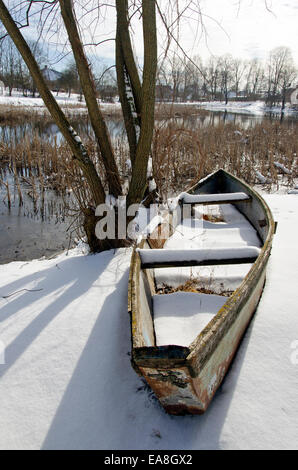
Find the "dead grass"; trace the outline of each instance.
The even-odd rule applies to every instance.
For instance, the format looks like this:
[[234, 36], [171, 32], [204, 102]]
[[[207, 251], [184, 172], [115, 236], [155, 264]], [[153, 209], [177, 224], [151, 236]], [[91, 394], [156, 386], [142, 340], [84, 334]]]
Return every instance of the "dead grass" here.
[[225, 222], [225, 220], [223, 216], [210, 214], [203, 214], [203, 219], [207, 221], [215, 223], [220, 222]]
[[[205, 124], [204, 120], [208, 113], [193, 106], [156, 105], [159, 119], [156, 124], [152, 147], [154, 177], [162, 200], [176, 195], [201, 178], [219, 168], [223, 168], [242, 178], [251, 184], [257, 183], [256, 169], [269, 179], [265, 187], [269, 190], [277, 190], [282, 176], [283, 184], [293, 187], [294, 179], [298, 177], [298, 125], [266, 120], [245, 130], [232, 123]], [[62, 141], [41, 136], [39, 126], [41, 122], [52, 123], [49, 114], [43, 109], [21, 109], [16, 107], [0, 106], [0, 124], [12, 126], [32, 122], [32, 130], [21, 137], [14, 138], [12, 133], [11, 141], [2, 139], [0, 143], [0, 177], [5, 184], [4, 170], [10, 172], [14, 177], [20, 204], [23, 202], [22, 192], [29, 191], [35, 206], [44, 204], [44, 190], [53, 190], [64, 199], [66, 208], [78, 217], [79, 211], [92, 203], [91, 195], [81, 172], [75, 164], [68, 146]], [[125, 136], [118, 132], [113, 142], [123, 184], [128, 185], [130, 173], [127, 163], [129, 153]], [[84, 143], [104, 182], [104, 171], [98, 156], [97, 146], [88, 129], [88, 115], [72, 116], [82, 123], [85, 130]], [[120, 107], [107, 106], [102, 109], [118, 126], [120, 120]], [[290, 174], [283, 174], [275, 165], [276, 160], [290, 170]], [[204, 215], [205, 220], [212, 222], [223, 221], [216, 215]], [[70, 193], [76, 196], [70, 201], [67, 197]], [[8, 198], [15, 191], [7, 189]], [[70, 117], [73, 110], [69, 109]]]
[[175, 288], [166, 284], [163, 284], [163, 287], [157, 290], [157, 294], [161, 295], [174, 293], [177, 292], [202, 293], [205, 294], [213, 294], [222, 296], [227, 297], [231, 296], [232, 292], [226, 291], [217, 292], [211, 289], [205, 288], [200, 285], [200, 280], [197, 278], [193, 278], [188, 280], [184, 283]]
[[33, 108], [35, 107], [28, 108], [24, 108], [16, 106], [9, 105], [5, 105], [1, 104], [0, 107], [0, 124], [5, 125], [10, 125], [12, 126], [24, 123], [25, 122], [40, 122], [41, 120], [44, 122], [51, 122], [52, 119], [47, 111], [43, 108]]
[[235, 124], [220, 123], [216, 126], [208, 125], [190, 129], [191, 122], [186, 119], [178, 121], [162, 122], [156, 126], [153, 145], [153, 161], [155, 178], [159, 189], [164, 199], [180, 192], [194, 182], [219, 168], [223, 168], [240, 177], [250, 184], [257, 184], [256, 171], [261, 172], [268, 180], [267, 189], [278, 189], [281, 172], [273, 163], [277, 161], [289, 169], [290, 173], [283, 176], [283, 183], [291, 187], [298, 174], [298, 125], [288, 125], [284, 123], [265, 121], [256, 124], [245, 131]]
[[[48, 110], [43, 106], [20, 106], [5, 104], [0, 104], [0, 123], [13, 124], [23, 123], [26, 120], [30, 119], [30, 122], [36, 121], [40, 121], [41, 118], [46, 120], [48, 122], [52, 122], [52, 118]], [[71, 118], [75, 113], [76, 119], [86, 117], [87, 111], [85, 102], [79, 103], [66, 103], [64, 104], [60, 102], [59, 104], [66, 115]], [[121, 107], [106, 103], [101, 109], [104, 116], [108, 118], [122, 118]]]

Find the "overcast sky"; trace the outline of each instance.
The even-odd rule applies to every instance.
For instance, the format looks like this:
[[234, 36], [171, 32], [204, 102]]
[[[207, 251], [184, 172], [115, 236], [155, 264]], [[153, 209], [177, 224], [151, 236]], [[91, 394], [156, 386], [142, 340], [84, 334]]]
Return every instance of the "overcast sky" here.
[[[207, 35], [206, 40], [201, 38], [200, 43], [193, 48], [189, 37], [188, 50], [198, 51], [203, 57], [210, 54], [219, 55], [229, 52], [235, 57], [250, 58], [257, 57], [264, 58], [271, 49], [280, 46], [288, 46], [292, 51], [294, 60], [298, 65], [298, 0], [268, 0], [267, 5], [271, 12], [267, 11], [265, 0], [201, 0], [202, 13]], [[189, 35], [186, 30], [185, 36]]]
[[291, 48], [296, 61], [298, 64], [298, 0], [252, 0], [200, 0], [205, 35], [196, 38], [196, 22], [184, 20], [181, 26], [180, 39], [191, 54], [198, 54], [205, 57], [211, 54], [220, 55], [229, 52], [233, 55], [245, 58], [259, 57], [264, 58], [268, 51], [279, 46], [287, 46]]
[[[288, 46], [291, 50], [295, 61], [298, 66], [298, 0], [194, 0], [200, 5], [205, 34], [197, 34], [198, 17], [195, 13], [191, 13], [192, 19], [184, 18], [180, 25], [180, 32], [179, 41], [190, 57], [198, 55], [205, 59], [211, 55], [221, 55], [227, 53], [243, 59], [258, 58], [265, 59], [269, 51], [278, 46]], [[96, 41], [114, 37], [115, 25], [115, 9], [108, 7], [102, 13], [103, 20], [97, 26], [95, 37]], [[96, 53], [110, 65], [114, 62], [114, 41], [108, 41], [95, 49], [87, 51], [92, 55]], [[136, 18], [134, 25], [134, 40], [136, 52], [140, 59], [142, 56], [142, 35], [140, 18]], [[190, 0], [179, 0], [180, 9]], [[88, 32], [89, 27], [81, 23], [82, 31]], [[168, 0], [159, 0], [159, 4], [163, 6], [168, 4]], [[160, 53], [165, 41], [159, 38]], [[115, 5], [113, 0], [106, 0], [105, 4]], [[163, 29], [159, 20], [159, 31]], [[86, 38], [86, 43], [91, 42]]]

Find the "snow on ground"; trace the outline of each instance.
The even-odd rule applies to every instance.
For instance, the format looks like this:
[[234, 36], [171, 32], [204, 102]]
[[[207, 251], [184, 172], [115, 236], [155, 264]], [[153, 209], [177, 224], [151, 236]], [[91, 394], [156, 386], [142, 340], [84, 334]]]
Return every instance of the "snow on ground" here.
[[[33, 98], [29, 96], [24, 97], [22, 93], [15, 90], [13, 90], [12, 96], [8, 96], [8, 94], [0, 95], [0, 105], [14, 106], [18, 106], [24, 108], [33, 108], [40, 109], [45, 108], [42, 98], [38, 97]], [[58, 97], [55, 92], [52, 92], [54, 97], [60, 106], [67, 107], [75, 107], [76, 111], [81, 110], [86, 110], [86, 107], [84, 98], [80, 102], [80, 95], [76, 94], [72, 94], [68, 97], [68, 93], [59, 92]], [[112, 107], [118, 107], [121, 105], [118, 103], [101, 103], [101, 106], [108, 109]]]
[[298, 356], [297, 263], [298, 195], [267, 195], [266, 199], [279, 223], [268, 268], [267, 283], [255, 316], [245, 336], [231, 369], [206, 413], [196, 417], [175, 417], [167, 415], [148, 391], [130, 366], [130, 324], [127, 312], [127, 287], [130, 250], [122, 250], [95, 255], [84, 255], [77, 249], [53, 259], [28, 262], [16, 262], [0, 266], [0, 340], [5, 346], [5, 364], [0, 364], [0, 449], [244, 449], [298, 449]]
[[[0, 105], [6, 105], [26, 107], [45, 107], [44, 103], [41, 97], [37, 97], [33, 98], [29, 96], [28, 97], [24, 97], [21, 92], [14, 90], [11, 97], [7, 95], [0, 95]], [[84, 103], [79, 100], [79, 95], [73, 94], [69, 97], [67, 93], [59, 93], [58, 96], [54, 92], [53, 95], [59, 104], [63, 106], [70, 105], [75, 105], [84, 107]]]
[[[249, 114], [262, 116], [266, 113], [279, 114], [281, 113], [281, 106], [275, 106], [271, 107], [267, 106], [264, 101], [229, 101], [227, 104], [223, 101], [214, 101], [210, 102], [199, 102], [200, 107], [212, 111], [224, 111], [233, 112], [241, 114]], [[297, 109], [292, 108], [289, 103], [285, 105], [284, 114], [289, 115], [297, 115]]]
[[[269, 113], [276, 114], [280, 114], [281, 110], [281, 106], [267, 107], [264, 101], [256, 100], [258, 101], [230, 101], [226, 105], [224, 101], [206, 101], [178, 103], [182, 106], [189, 105], [194, 106], [196, 105], [210, 111], [226, 111], [239, 114], [249, 114], [257, 116], [262, 116]], [[7, 91], [5, 95], [0, 95], [0, 105], [20, 106], [25, 108], [27, 107], [44, 108], [45, 106], [42, 99], [39, 97], [33, 98], [29, 96], [25, 98], [22, 93], [14, 89], [12, 95], [13, 96], [9, 97]], [[58, 96], [54, 91], [53, 95], [59, 104], [64, 107], [71, 106], [79, 107], [86, 110], [85, 101], [80, 101], [80, 95], [76, 94], [72, 94], [68, 97], [68, 93], [59, 92]], [[283, 113], [286, 115], [292, 115], [297, 116], [297, 109], [291, 107], [289, 103], [287, 103]], [[108, 103], [100, 102], [101, 107], [110, 109], [111, 108], [120, 107], [120, 103]]]

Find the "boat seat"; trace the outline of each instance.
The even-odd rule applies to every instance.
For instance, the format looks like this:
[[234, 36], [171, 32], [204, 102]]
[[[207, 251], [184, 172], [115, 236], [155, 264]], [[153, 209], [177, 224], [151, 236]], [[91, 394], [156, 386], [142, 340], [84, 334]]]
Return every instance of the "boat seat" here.
[[136, 249], [140, 256], [142, 269], [177, 267], [200, 266], [220, 265], [239, 264], [253, 263], [259, 255], [261, 250], [255, 246], [243, 246], [245, 247], [233, 248], [217, 248], [180, 250], [158, 249]]
[[226, 193], [210, 194], [190, 194], [185, 192], [180, 194], [179, 201], [180, 204], [189, 204], [193, 205], [198, 204], [205, 205], [226, 204], [230, 203], [247, 202], [251, 201], [252, 198], [243, 192]]

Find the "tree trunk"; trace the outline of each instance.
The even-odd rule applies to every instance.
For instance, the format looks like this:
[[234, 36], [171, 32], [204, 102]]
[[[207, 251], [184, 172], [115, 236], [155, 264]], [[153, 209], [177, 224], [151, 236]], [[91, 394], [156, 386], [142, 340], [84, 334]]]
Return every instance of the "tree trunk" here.
[[59, 0], [61, 12], [74, 55], [82, 89], [84, 94], [90, 118], [90, 121], [93, 129], [100, 149], [101, 155], [105, 168], [110, 193], [117, 197], [122, 194], [122, 190], [120, 178], [107, 128], [96, 99], [96, 91], [90, 68], [83, 47], [79, 34], [77, 26], [77, 22], [74, 15], [72, 0]]
[[[139, 116], [134, 116], [134, 111], [137, 115], [137, 111], [134, 107], [135, 100], [132, 100], [133, 93], [132, 88], [132, 84], [130, 80], [129, 74], [125, 64], [123, 45], [121, 38], [121, 26], [119, 21], [120, 13], [117, 6], [117, 22], [116, 45], [116, 66], [118, 89], [124, 120], [129, 146], [131, 163], [134, 164], [137, 146], [137, 126], [140, 126]], [[122, 2], [118, 0], [117, 5]]]
[[285, 110], [286, 98], [286, 88], [283, 88], [282, 91], [282, 98], [281, 113], [283, 114]]
[[138, 203], [142, 200], [146, 186], [148, 161], [151, 147], [154, 125], [155, 95], [155, 91], [157, 64], [157, 48], [156, 25], [156, 21], [155, 0], [142, 0], [143, 24], [144, 50], [143, 82], [142, 87], [141, 127], [140, 136], [137, 147], [135, 162], [132, 172], [132, 177], [129, 190], [127, 206], [133, 203]]
[[[127, 208], [132, 204], [141, 202], [147, 185], [147, 168], [151, 147], [154, 125], [155, 90], [157, 63], [157, 49], [155, 0], [142, 0], [142, 13], [144, 48], [144, 60], [142, 84], [136, 66], [129, 34], [129, 24], [127, 12], [127, 0], [116, 0], [117, 14], [117, 69], [124, 118], [127, 123], [133, 124], [133, 138], [129, 138], [133, 165], [132, 176], [127, 199]], [[80, 138], [72, 128], [63, 112], [49, 89], [31, 50], [2, 0], [0, 0], [0, 18], [7, 31], [21, 54], [28, 68], [39, 93], [51, 115], [71, 149], [74, 157], [82, 170], [90, 189], [95, 207], [105, 202], [105, 192], [101, 179]], [[116, 197], [122, 194], [120, 177], [107, 128], [96, 99], [96, 91], [90, 68], [81, 41], [74, 12], [72, 0], [59, 0], [62, 16], [75, 59], [91, 123], [99, 146], [102, 159], [105, 169], [110, 192]], [[95, 225], [98, 219], [95, 215], [94, 208], [90, 207], [84, 211], [85, 217], [84, 225], [89, 244], [94, 251], [119, 246], [123, 243], [118, 240], [96, 240], [95, 233]], [[131, 88], [133, 107], [128, 107], [127, 84]]]
[[[53, 118], [70, 147], [77, 162], [82, 170], [85, 177], [88, 183], [94, 202], [96, 206], [105, 202], [105, 193], [99, 176], [80, 139], [70, 125], [49, 89], [46, 83], [35, 59], [32, 54], [30, 49], [10, 15], [2, 0], [0, 0], [0, 18], [7, 31], [21, 54], [33, 78], [41, 97]], [[85, 219], [84, 227], [88, 227], [87, 236], [89, 245], [93, 251], [101, 251], [107, 247], [111, 248], [112, 242], [108, 245], [105, 241], [97, 240], [95, 243], [94, 238], [91, 234], [93, 225], [93, 233], [95, 233], [95, 223], [94, 212], [91, 208], [89, 214], [87, 210], [84, 215]]]
[[22, 56], [29, 70], [41, 96], [45, 104], [64, 137], [70, 146], [74, 156], [87, 178], [95, 204], [97, 205], [105, 201], [105, 193], [100, 178], [81, 141], [73, 130], [61, 109], [52, 94], [47, 85], [36, 61], [30, 49], [8, 11], [2, 0], [0, 0], [0, 18], [6, 29]]
[[123, 56], [123, 61], [127, 70], [130, 79], [135, 103], [136, 111], [139, 115], [141, 113], [142, 93], [142, 88], [134, 56], [131, 42], [129, 32], [128, 13], [127, 0], [116, 0], [117, 20], [117, 38], [119, 39], [121, 47], [121, 51]]

